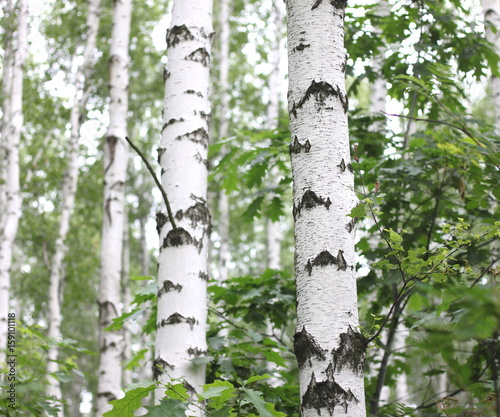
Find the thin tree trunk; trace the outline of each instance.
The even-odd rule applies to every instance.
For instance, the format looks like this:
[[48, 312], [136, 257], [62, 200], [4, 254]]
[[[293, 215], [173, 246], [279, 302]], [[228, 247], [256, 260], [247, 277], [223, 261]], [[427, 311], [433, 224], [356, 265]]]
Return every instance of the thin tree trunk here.
[[[124, 222], [123, 229], [123, 240], [122, 263], [121, 283], [122, 291], [123, 307], [124, 313], [129, 313], [132, 299], [130, 284], [130, 244], [129, 237], [128, 216], [126, 212], [123, 218]], [[125, 323], [123, 327], [124, 335], [124, 362], [125, 364], [129, 362], [132, 356], [131, 341], [131, 332], [128, 323]], [[132, 373], [130, 369], [123, 369], [123, 384], [128, 385], [132, 383]]]
[[[183, 0], [174, 0], [171, 25], [167, 33], [167, 65], [165, 71], [165, 93], [163, 127], [159, 161], [162, 168], [162, 184], [168, 196], [175, 217], [176, 227], [171, 224], [164, 213], [158, 213], [157, 217], [160, 242], [158, 281], [158, 299], [157, 332], [155, 348], [154, 378], [166, 384], [172, 378], [183, 378], [189, 391], [198, 392], [205, 381], [205, 365], [191, 363], [192, 358], [206, 355], [207, 286], [208, 276], [207, 261], [208, 235], [210, 228], [210, 215], [207, 206], [207, 154], [210, 110], [208, 96], [212, 33], [212, 0], [200, 0], [194, 4]], [[156, 401], [160, 400], [165, 390], [160, 389], [156, 394]]]
[[127, 174], [128, 154], [128, 146], [125, 140], [127, 133], [128, 92], [129, 78], [128, 72], [129, 56], [129, 44], [132, 8], [132, 0], [114, 1], [112, 38], [110, 53], [110, 120], [104, 146], [104, 206], [101, 257], [101, 275], [99, 295], [100, 333], [100, 347], [99, 378], [97, 392], [96, 416], [100, 417], [112, 407], [107, 403], [119, 397], [121, 390], [122, 364], [124, 357], [124, 336], [121, 330], [109, 332], [104, 330], [117, 317], [121, 315], [120, 301], [121, 297], [120, 285], [121, 281], [125, 207], [125, 186]]
[[[486, 35], [486, 39], [494, 45], [497, 53], [500, 55], [500, 0], [482, 0]], [[492, 94], [495, 108], [495, 126], [499, 135], [500, 133], [500, 77], [493, 75], [491, 81]]]
[[[268, 79], [269, 95], [269, 100], [267, 105], [266, 124], [266, 130], [272, 130], [277, 129], [278, 125], [279, 109], [279, 100], [278, 85], [281, 53], [280, 48], [280, 43], [283, 31], [283, 15], [276, 1], [272, 6], [272, 15], [274, 26], [273, 40], [271, 47], [271, 55], [272, 69]], [[268, 219], [266, 226], [267, 254], [267, 267], [272, 269], [281, 270], [281, 243], [282, 235], [279, 221], [274, 222]], [[275, 169], [271, 174], [272, 181], [276, 181], [277, 173]]]
[[[229, 0], [220, 0], [220, 63], [219, 67], [220, 75], [219, 81], [220, 97], [220, 111], [219, 140], [228, 136], [229, 120], [229, 86], [228, 82], [229, 64], [229, 51], [230, 29], [229, 17], [230, 13]], [[219, 194], [219, 202], [218, 206], [219, 212], [219, 223], [218, 232], [220, 237], [219, 260], [219, 278], [220, 282], [225, 282], [228, 277], [229, 245], [229, 201], [228, 196], [223, 189]], [[221, 150], [221, 155], [224, 156], [228, 150], [223, 146]]]
[[27, 40], [28, 20], [28, 0], [18, 0], [15, 12], [18, 18], [17, 23], [17, 35], [15, 39], [16, 50], [13, 48], [11, 71], [6, 66], [6, 75], [12, 77], [4, 83], [8, 90], [2, 92], [9, 97], [6, 104], [11, 108], [3, 108], [4, 118], [2, 133], [2, 145], [5, 151], [5, 168], [3, 180], [5, 184], [4, 194], [0, 199], [4, 204], [0, 227], [0, 364], [5, 363], [6, 358], [5, 353], [7, 337], [7, 321], [9, 310], [10, 286], [10, 277], [14, 242], [17, 234], [19, 219], [21, 215], [21, 209], [22, 197], [20, 189], [19, 170], [19, 145], [24, 118], [22, 101], [24, 66], [27, 54], [28, 44]]
[[293, 213], [295, 221], [295, 273], [297, 285], [297, 332], [294, 337], [295, 353], [298, 361], [302, 417], [317, 417], [321, 415], [360, 417], [365, 416], [363, 370], [366, 342], [358, 330], [358, 317], [355, 272], [354, 231], [348, 215], [357, 202], [354, 192], [354, 177], [350, 161], [349, 138], [347, 120], [348, 103], [345, 88], [344, 14], [346, 2], [319, 0], [308, 2], [301, 0], [288, 0], [289, 107], [291, 138], [290, 150], [293, 176]]
[[[66, 239], [70, 226], [70, 220], [74, 210], [79, 172], [78, 166], [80, 130], [82, 116], [85, 111], [85, 86], [93, 61], [99, 23], [99, 2], [94, 1], [89, 3], [86, 25], [86, 42], [83, 54], [83, 62], [76, 71], [74, 84], [75, 92], [70, 117], [71, 133], [66, 149], [67, 166], [65, 170], [62, 191], [61, 214], [58, 235], [55, 244], [55, 251], [50, 262], [50, 280], [48, 300], [48, 320], [49, 324], [48, 335], [53, 339], [58, 340], [61, 336], [60, 328], [62, 319], [61, 310], [62, 295], [61, 283], [64, 267], [64, 259], [68, 249]], [[48, 383], [46, 392], [47, 396], [62, 400], [59, 380], [54, 375], [59, 369], [58, 362], [58, 347], [55, 345], [49, 348], [47, 356], [48, 361], [47, 365]], [[57, 415], [63, 417], [62, 409]]]

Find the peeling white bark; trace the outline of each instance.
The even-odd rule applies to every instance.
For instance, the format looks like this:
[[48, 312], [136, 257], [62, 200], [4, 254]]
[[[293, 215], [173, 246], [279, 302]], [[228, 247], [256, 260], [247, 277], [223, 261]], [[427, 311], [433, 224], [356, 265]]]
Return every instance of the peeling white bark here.
[[1, 86], [9, 89], [3, 92], [7, 97], [7, 105], [11, 108], [3, 108], [2, 146], [5, 152], [5, 169], [2, 173], [5, 186], [0, 190], [4, 193], [0, 199], [4, 204], [0, 227], [0, 365], [5, 363], [6, 358], [5, 353], [7, 337], [7, 318], [9, 310], [10, 286], [10, 277], [14, 242], [17, 234], [19, 219], [21, 215], [21, 207], [22, 199], [19, 176], [19, 145], [24, 118], [22, 102], [24, 66], [27, 54], [28, 44], [27, 40], [28, 20], [28, 0], [18, 0], [15, 9], [17, 16], [17, 32], [14, 38], [13, 53], [10, 70], [7, 66], [5, 75], [12, 77]]
[[[162, 137], [159, 152], [159, 161], [162, 168], [162, 184], [168, 195], [177, 226], [174, 230], [163, 213], [158, 213], [158, 226], [160, 238], [158, 281], [158, 305], [157, 332], [155, 348], [154, 375], [158, 381], [167, 382], [172, 378], [183, 378], [190, 391], [199, 391], [205, 380], [205, 366], [192, 364], [192, 358], [206, 355], [207, 283], [208, 278], [207, 255], [210, 217], [206, 202], [207, 194], [207, 154], [210, 110], [208, 97], [211, 44], [213, 35], [212, 22], [212, 0], [200, 0], [195, 3], [177, 0], [173, 4], [171, 24], [167, 34], [167, 64], [165, 72], [165, 94]], [[156, 392], [156, 401], [160, 400], [164, 390]]]
[[113, 319], [121, 315], [121, 297], [120, 284], [121, 280], [125, 207], [125, 185], [127, 176], [128, 146], [125, 140], [127, 133], [128, 92], [129, 78], [128, 70], [129, 60], [129, 44], [132, 8], [132, 0], [114, 1], [112, 40], [110, 52], [110, 103], [109, 114], [110, 120], [104, 146], [104, 200], [103, 229], [101, 253], [101, 275], [99, 295], [100, 323], [100, 349], [99, 378], [97, 392], [96, 416], [99, 417], [112, 407], [107, 403], [121, 396], [122, 363], [124, 358], [124, 336], [122, 331], [106, 332], [105, 328], [110, 325]]
[[[52, 257], [50, 267], [50, 280], [48, 302], [48, 319], [49, 323], [48, 336], [56, 340], [61, 338], [60, 328], [62, 319], [61, 310], [62, 295], [61, 282], [64, 267], [63, 263], [68, 249], [66, 239], [70, 226], [70, 220], [74, 210], [79, 172], [78, 162], [79, 152], [79, 145], [81, 120], [85, 105], [85, 86], [91, 67], [93, 63], [99, 22], [99, 1], [91, 1], [89, 5], [87, 20], [86, 42], [83, 54], [83, 61], [76, 71], [74, 83], [75, 91], [70, 117], [71, 133], [66, 149], [67, 166], [64, 175], [62, 194], [61, 215], [58, 234], [55, 244], [55, 251]], [[52, 375], [60, 369], [57, 362], [58, 356], [58, 347], [54, 346], [48, 349], [47, 360], [47, 371], [48, 375], [47, 396], [53, 396], [58, 399], [62, 399], [59, 380]], [[63, 416], [62, 410], [58, 413], [59, 417]]]
[[347, 99], [345, 91], [344, 9], [347, 2], [341, 0], [288, 0], [289, 111], [292, 142], [290, 146], [294, 185], [293, 195], [295, 226], [295, 272], [297, 284], [297, 332], [294, 339], [299, 368], [302, 416], [309, 417], [324, 415], [360, 417], [365, 416], [363, 374], [364, 340], [358, 332], [358, 319], [355, 270], [354, 234], [347, 215], [355, 205], [354, 178], [351, 167], [347, 118]]
[[[484, 18], [486, 35], [486, 39], [494, 45], [498, 55], [500, 55], [500, 0], [482, 0]], [[495, 109], [495, 126], [499, 135], [500, 133], [500, 78], [492, 75], [491, 83], [492, 93]]]

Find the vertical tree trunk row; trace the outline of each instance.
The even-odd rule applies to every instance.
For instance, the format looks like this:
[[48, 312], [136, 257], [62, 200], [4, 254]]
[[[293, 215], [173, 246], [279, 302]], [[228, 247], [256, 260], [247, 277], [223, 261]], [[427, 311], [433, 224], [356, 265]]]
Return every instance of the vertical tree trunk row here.
[[[67, 166], [64, 173], [62, 190], [61, 213], [58, 234], [55, 244], [55, 250], [51, 259], [50, 270], [50, 279], [48, 299], [48, 317], [49, 323], [48, 336], [56, 340], [61, 337], [60, 329], [62, 320], [61, 309], [62, 296], [61, 283], [64, 259], [68, 249], [66, 239], [70, 226], [70, 221], [74, 210], [79, 172], [78, 164], [80, 131], [82, 116], [85, 112], [86, 93], [85, 88], [94, 59], [99, 21], [99, 14], [100, 0], [90, 1], [86, 23], [86, 41], [83, 54], [83, 61], [76, 71], [74, 82], [75, 91], [70, 116], [70, 123], [71, 129], [70, 136], [66, 149]], [[53, 346], [48, 349], [47, 360], [47, 370], [48, 376], [47, 395], [62, 399], [59, 380], [52, 375], [60, 369], [57, 362], [58, 356], [58, 346]], [[61, 409], [57, 416], [62, 417], [63, 413]]]
[[101, 256], [101, 274], [99, 294], [100, 353], [96, 416], [99, 417], [110, 408], [108, 402], [115, 399], [120, 395], [122, 374], [122, 363], [124, 359], [124, 336], [121, 330], [109, 332], [104, 330], [113, 320], [121, 315], [121, 295], [120, 284], [121, 280], [125, 208], [125, 189], [128, 160], [128, 146], [125, 139], [127, 135], [128, 92], [129, 80], [128, 68], [129, 62], [129, 44], [132, 8], [132, 0], [114, 1], [112, 36], [109, 67], [110, 71], [110, 91], [109, 124], [104, 145], [104, 205]]
[[[167, 33], [167, 65], [164, 73], [165, 85], [165, 95], [161, 144], [158, 150], [159, 160], [162, 170], [162, 185], [169, 197], [176, 227], [171, 224], [164, 213], [158, 213], [157, 219], [160, 241], [158, 280], [158, 309], [154, 369], [154, 378], [165, 383], [172, 378], [183, 378], [188, 391], [197, 392], [205, 381], [205, 366], [192, 364], [192, 358], [206, 356], [207, 285], [208, 277], [207, 259], [208, 237], [212, 224], [206, 200], [207, 196], [208, 150], [210, 109], [208, 96], [209, 86], [209, 74], [213, 33], [212, 24], [212, 0], [198, 0], [195, 8], [191, 2], [176, 0], [173, 5], [171, 25]], [[156, 401], [160, 400], [164, 390], [157, 391]]]
[[349, 138], [347, 120], [348, 103], [345, 88], [346, 54], [344, 48], [344, 21], [346, 1], [305, 0], [288, 0], [289, 111], [291, 134], [290, 150], [293, 176], [293, 214], [295, 221], [295, 268], [297, 299], [297, 332], [294, 337], [294, 347], [299, 367], [301, 407], [303, 417], [316, 417], [321, 415], [361, 417], [365, 415], [363, 376], [363, 362], [366, 344], [364, 337], [358, 331], [358, 317], [355, 272], [354, 231], [348, 215], [356, 204], [353, 169], [350, 163]]
[[7, 90], [2, 92], [8, 97], [6, 104], [8, 106], [3, 108], [4, 114], [2, 133], [2, 144], [5, 154], [5, 165], [4, 177], [0, 179], [4, 182], [3, 195], [0, 199], [4, 204], [0, 227], [0, 364], [5, 363], [6, 357], [4, 353], [7, 341], [7, 318], [9, 310], [10, 286], [10, 279], [14, 242], [17, 234], [19, 219], [21, 215], [21, 209], [22, 197], [20, 188], [19, 169], [19, 144], [24, 120], [22, 100], [23, 96], [23, 86], [24, 66], [27, 54], [28, 44], [27, 40], [28, 20], [28, 0], [18, 0], [14, 12], [17, 16], [17, 33], [13, 40], [13, 54], [10, 68], [5, 66], [6, 75], [12, 77], [4, 83]]

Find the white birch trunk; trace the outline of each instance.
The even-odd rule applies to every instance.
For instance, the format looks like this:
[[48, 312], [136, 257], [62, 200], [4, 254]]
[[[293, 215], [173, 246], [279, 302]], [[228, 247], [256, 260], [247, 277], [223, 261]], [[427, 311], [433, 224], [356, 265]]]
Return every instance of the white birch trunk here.
[[[10, 287], [10, 277], [14, 242], [17, 234], [19, 219], [21, 215], [21, 207], [22, 199], [19, 176], [19, 145], [24, 118], [22, 102], [24, 66], [27, 54], [28, 44], [27, 40], [28, 20], [28, 0], [18, 0], [15, 10], [17, 15], [17, 34], [15, 38], [15, 47], [13, 51], [10, 80], [6, 81], [6, 86], [10, 90], [2, 92], [9, 97], [7, 102], [10, 109], [4, 108], [4, 122], [5, 129], [2, 129], [2, 145], [5, 151], [5, 166], [4, 177], [0, 179], [5, 182], [4, 194], [1, 199], [4, 203], [2, 221], [0, 225], [0, 365], [5, 363], [6, 359], [5, 353], [7, 337], [7, 320], [9, 309]], [[7, 67], [7, 75], [10, 69]]]
[[125, 186], [127, 174], [128, 154], [128, 146], [125, 139], [127, 135], [128, 91], [129, 81], [128, 69], [129, 61], [129, 44], [132, 8], [132, 0], [114, 1], [112, 38], [110, 53], [110, 94], [109, 123], [104, 146], [104, 205], [101, 256], [101, 275], [99, 295], [100, 325], [100, 346], [99, 377], [97, 392], [96, 416], [100, 417], [111, 408], [109, 401], [117, 399], [121, 393], [122, 364], [124, 357], [124, 336], [122, 331], [109, 332], [104, 330], [117, 317], [121, 316], [121, 297], [120, 284], [121, 280], [125, 206]]
[[[153, 373], [156, 380], [165, 383], [172, 378], [182, 378], [189, 391], [198, 393], [205, 380], [205, 366], [192, 364], [191, 359], [206, 355], [207, 283], [208, 279], [207, 256], [210, 216], [207, 206], [207, 155], [210, 109], [208, 97], [212, 33], [212, 0], [200, 0], [195, 3], [177, 0], [173, 4], [171, 26], [167, 33], [167, 65], [165, 71], [165, 94], [162, 136], [159, 152], [159, 161], [162, 168], [162, 185], [169, 197], [177, 228], [173, 228], [164, 213], [158, 213], [157, 219], [160, 238], [158, 281], [158, 309], [154, 367]], [[156, 402], [160, 400], [165, 390], [160, 389], [156, 394]]]
[[[70, 220], [74, 210], [79, 172], [78, 162], [79, 152], [79, 145], [81, 120], [85, 105], [85, 86], [93, 61], [99, 23], [99, 1], [91, 1], [89, 5], [87, 20], [86, 42], [83, 54], [83, 61], [76, 71], [74, 83], [75, 91], [70, 116], [71, 132], [66, 151], [67, 166], [64, 175], [62, 194], [61, 215], [58, 234], [55, 244], [55, 251], [52, 257], [50, 267], [50, 280], [48, 302], [48, 320], [49, 324], [48, 336], [56, 340], [61, 338], [60, 328], [62, 319], [61, 312], [62, 293], [61, 286], [61, 281], [64, 267], [63, 263], [68, 249], [66, 239], [70, 226]], [[52, 346], [48, 351], [47, 357], [48, 361], [47, 365], [48, 383], [46, 393], [48, 397], [52, 396], [58, 399], [62, 399], [59, 380], [52, 375], [60, 369], [57, 362], [58, 356], [58, 346]], [[59, 417], [63, 416], [62, 410], [58, 413]]]
[[[272, 6], [272, 15], [274, 26], [273, 40], [271, 47], [271, 57], [272, 69], [268, 79], [269, 95], [269, 101], [267, 106], [266, 119], [266, 129], [269, 130], [277, 129], [278, 125], [279, 109], [279, 98], [278, 87], [281, 55], [280, 46], [280, 42], [283, 31], [283, 16], [279, 5], [275, 2]], [[281, 255], [280, 257], [282, 235], [279, 221], [274, 222], [268, 219], [266, 226], [267, 256], [267, 267], [272, 269], [281, 270]], [[275, 169], [271, 173], [272, 182], [277, 177], [277, 173]]]
[[[219, 68], [220, 72], [219, 84], [220, 94], [220, 111], [219, 140], [228, 136], [229, 116], [230, 111], [229, 106], [229, 87], [228, 83], [229, 63], [229, 51], [230, 29], [229, 19], [230, 13], [229, 0], [221, 0], [220, 5], [220, 64]], [[220, 282], [225, 282], [228, 278], [229, 246], [229, 200], [227, 195], [223, 189], [219, 194], [219, 223], [218, 232], [220, 237], [219, 260], [219, 278]], [[222, 147], [221, 156], [223, 157], [227, 151], [226, 147]]]
[[295, 222], [295, 271], [297, 286], [297, 332], [294, 337], [294, 346], [299, 366], [302, 417], [314, 417], [322, 415], [360, 417], [365, 415], [363, 376], [363, 362], [365, 351], [365, 339], [358, 332], [358, 317], [355, 272], [354, 231], [348, 214], [355, 205], [354, 182], [350, 158], [347, 118], [348, 103], [345, 91], [345, 74], [346, 56], [344, 48], [344, 28], [345, 0], [316, 0], [312, 1], [288, 0], [289, 105], [291, 136], [290, 150], [294, 182], [293, 211]]
[[[500, 55], [500, 0], [482, 0], [486, 35], [486, 39], [494, 45], [496, 50], [496, 53]], [[492, 75], [491, 83], [492, 93], [495, 110], [495, 126], [498, 134], [500, 134], [500, 78]]]
[[[130, 246], [128, 222], [128, 216], [126, 212], [123, 218], [124, 222], [123, 229], [123, 240], [122, 261], [121, 282], [123, 305], [123, 313], [129, 313], [132, 300], [132, 297], [130, 285]], [[129, 325], [126, 321], [123, 327], [124, 337], [124, 362], [125, 364], [129, 362], [132, 356], [132, 336]], [[128, 385], [132, 383], [132, 370], [123, 368], [123, 385]]]

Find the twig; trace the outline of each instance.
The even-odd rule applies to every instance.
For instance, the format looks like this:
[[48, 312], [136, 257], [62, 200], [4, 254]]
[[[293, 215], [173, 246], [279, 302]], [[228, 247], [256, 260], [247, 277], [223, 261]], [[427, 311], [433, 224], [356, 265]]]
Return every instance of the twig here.
[[484, 270], [477, 278], [470, 287], [471, 288], [473, 288], [479, 281], [490, 269], [500, 258], [498, 257], [495, 259], [493, 259], [489, 266], [486, 268]]
[[167, 195], [163, 187], [157, 177], [155, 172], [153, 168], [144, 155], [137, 146], [135, 146], [133, 142], [126, 136], [125, 138], [129, 144], [133, 149], [141, 158], [145, 164], [154, 180], [161, 193], [166, 206], [167, 211], [169, 220], [174, 230], [177, 228]]

